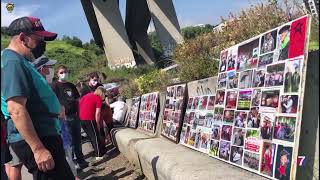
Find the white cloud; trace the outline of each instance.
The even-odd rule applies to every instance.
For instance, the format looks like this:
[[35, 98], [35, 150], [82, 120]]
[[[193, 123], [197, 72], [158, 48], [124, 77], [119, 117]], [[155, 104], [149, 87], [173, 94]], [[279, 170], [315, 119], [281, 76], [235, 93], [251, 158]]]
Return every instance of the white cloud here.
[[2, 2], [1, 3], [1, 26], [9, 26], [11, 22], [15, 19], [19, 18], [20, 17], [33, 15], [32, 14], [36, 11], [41, 7], [38, 5], [28, 5], [18, 6], [14, 7], [14, 9], [10, 14], [7, 10], [6, 7], [6, 3]]

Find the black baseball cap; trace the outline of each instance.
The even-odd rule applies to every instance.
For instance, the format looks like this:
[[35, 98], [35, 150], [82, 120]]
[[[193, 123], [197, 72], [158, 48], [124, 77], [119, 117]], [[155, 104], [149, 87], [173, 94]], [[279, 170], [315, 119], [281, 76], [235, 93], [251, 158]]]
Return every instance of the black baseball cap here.
[[9, 30], [9, 34], [10, 36], [14, 36], [19, 34], [22, 32], [30, 34], [34, 34], [38, 36], [43, 37], [45, 41], [52, 41], [56, 39], [57, 35], [57, 33], [50, 32], [45, 30], [39, 18], [31, 17], [23, 17], [16, 19], [12, 22], [11, 23], [8, 28]]

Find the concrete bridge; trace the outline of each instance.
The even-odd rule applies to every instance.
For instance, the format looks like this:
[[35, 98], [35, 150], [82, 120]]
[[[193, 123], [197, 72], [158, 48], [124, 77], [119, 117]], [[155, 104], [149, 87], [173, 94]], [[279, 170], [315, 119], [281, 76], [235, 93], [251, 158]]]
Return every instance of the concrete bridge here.
[[123, 22], [119, 8], [119, 0], [81, 0], [82, 5], [95, 41], [98, 45], [104, 49], [108, 60], [109, 67], [114, 68], [122, 66], [133, 67], [139, 64], [154, 64], [154, 54], [149, 41], [147, 32], [151, 19], [153, 22], [162, 47], [164, 51], [164, 56], [171, 56], [176, 45], [183, 42], [183, 38], [180, 32], [180, 28], [172, 0], [127, 0], [126, 5], [126, 11], [125, 22]]

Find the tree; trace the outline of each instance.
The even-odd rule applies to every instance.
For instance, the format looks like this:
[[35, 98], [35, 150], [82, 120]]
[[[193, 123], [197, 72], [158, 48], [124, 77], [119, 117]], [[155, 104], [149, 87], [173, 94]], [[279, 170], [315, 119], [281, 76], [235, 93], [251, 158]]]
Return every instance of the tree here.
[[207, 24], [203, 26], [193, 26], [182, 28], [182, 34], [185, 40], [193, 39], [194, 38], [200, 35], [211, 32], [214, 26], [210, 25], [211, 24]]

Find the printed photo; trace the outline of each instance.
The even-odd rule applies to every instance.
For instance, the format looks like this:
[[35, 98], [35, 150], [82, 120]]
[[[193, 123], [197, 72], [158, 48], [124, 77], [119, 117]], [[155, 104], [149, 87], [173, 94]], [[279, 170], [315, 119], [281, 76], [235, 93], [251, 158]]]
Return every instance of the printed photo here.
[[199, 107], [198, 105], [199, 109], [200, 110], [205, 110], [207, 107], [208, 100], [208, 96], [202, 96], [201, 98], [200, 96]]
[[219, 141], [215, 140], [212, 139], [210, 143], [209, 155], [217, 157], [218, 156], [219, 146]]
[[191, 109], [193, 109], [193, 110], [198, 108], [198, 104], [199, 104], [200, 97], [194, 97], [194, 98]]
[[191, 137], [191, 127], [189, 126], [188, 125], [185, 133], [184, 142], [184, 144], [188, 144], [189, 140]]
[[280, 86], [282, 86], [284, 83], [284, 77], [285, 63], [278, 63], [280, 64], [276, 64], [267, 66], [267, 71], [265, 81], [265, 87]]
[[273, 125], [275, 121], [275, 117], [274, 113], [261, 113], [261, 121], [260, 134], [262, 139], [272, 140], [272, 137]]
[[223, 125], [222, 127], [221, 134], [221, 138], [222, 140], [231, 141], [232, 131], [232, 126], [230, 125]]
[[198, 119], [197, 117], [198, 121], [197, 126], [204, 126], [205, 125], [206, 111], [199, 111], [201, 112], [197, 113], [198, 115]]
[[252, 90], [241, 90], [243, 91], [239, 91], [238, 102], [237, 106], [237, 110], [248, 110], [250, 109], [251, 99], [252, 94]]
[[260, 48], [261, 50], [260, 54], [262, 54], [267, 53], [272, 51], [276, 48], [277, 34], [277, 30], [273, 30], [275, 31], [269, 32], [265, 34], [261, 37], [261, 48]]
[[246, 133], [245, 129], [239, 128], [234, 128], [233, 133], [232, 141], [232, 145], [241, 146], [245, 145], [244, 144], [244, 137]]
[[230, 142], [222, 141], [220, 141], [219, 156], [219, 158], [223, 159], [227, 161], [229, 161], [230, 153]]
[[176, 98], [183, 98], [184, 96], [185, 89], [185, 85], [178, 85], [180, 86], [176, 86]]
[[233, 163], [240, 165], [242, 165], [243, 153], [243, 148], [241, 147], [232, 146], [231, 149], [230, 161]]
[[274, 53], [269, 53], [267, 54], [266, 54], [259, 56], [258, 67], [260, 69], [264, 68], [268, 65], [273, 63]]
[[207, 127], [209, 127], [209, 129], [212, 125], [214, 121], [213, 111], [208, 112], [206, 113], [205, 122], [204, 126]]
[[201, 137], [200, 142], [201, 140], [200, 144], [200, 148], [203, 149], [207, 150], [209, 147], [209, 143], [208, 145], [210, 138], [209, 140], [210, 134], [206, 133], [201, 133]]
[[213, 125], [212, 130], [212, 132], [211, 139], [220, 140], [221, 128], [221, 126], [219, 125]]
[[276, 146], [275, 144], [267, 143], [269, 142], [265, 142], [263, 143], [262, 154], [262, 158], [260, 164], [261, 162], [260, 171], [261, 173], [267, 175], [271, 177], [273, 177], [273, 171], [274, 161]]
[[191, 135], [188, 140], [187, 138], [188, 141], [187, 142], [188, 145], [193, 146], [195, 145], [196, 133], [197, 132], [191, 132]]
[[236, 62], [237, 55], [236, 52], [237, 54], [237, 49], [235, 48], [230, 48], [228, 51], [228, 55], [227, 60], [228, 58], [228, 64], [227, 71], [234, 70], [235, 70]]
[[218, 76], [218, 89], [226, 88], [227, 82], [227, 74], [225, 73], [220, 73]]
[[290, 40], [290, 25], [285, 25], [279, 29], [277, 43], [279, 44], [277, 45], [278, 49], [277, 48], [278, 53], [277, 54], [279, 55], [277, 59], [277, 61], [285, 60], [288, 59], [289, 50]]
[[224, 115], [223, 122], [227, 124], [232, 124], [234, 119], [234, 110], [224, 110]]
[[274, 127], [273, 138], [285, 141], [292, 142], [294, 141], [295, 127], [296, 123], [296, 119], [297, 118], [293, 117], [280, 116], [276, 118], [276, 121]]
[[181, 144], [184, 143], [186, 130], [185, 128], [182, 128], [180, 135], [180, 140], [179, 141]]
[[237, 71], [231, 71], [227, 73], [227, 89], [239, 88], [238, 87], [238, 74], [240, 74], [235, 72]]
[[262, 91], [261, 106], [260, 105], [261, 111], [276, 112], [277, 109], [279, 104], [279, 98], [280, 90], [264, 90], [266, 91]]
[[218, 121], [222, 122], [223, 118], [224, 108], [222, 108], [216, 107], [214, 111], [214, 121], [218, 122], [216, 121]]
[[266, 74], [265, 70], [254, 70], [253, 83], [253, 87], [264, 87], [265, 81], [265, 72]]
[[201, 133], [202, 133], [200, 128], [197, 128], [195, 133], [195, 137], [194, 146], [196, 148], [200, 148], [201, 137]]
[[248, 114], [247, 123], [247, 128], [259, 128], [260, 126], [261, 117], [259, 111], [259, 107], [255, 107], [251, 108]]
[[298, 59], [296, 60], [288, 61], [286, 67], [285, 73], [284, 92], [287, 93], [295, 93], [299, 92], [300, 80], [302, 72], [301, 70], [302, 68], [303, 59]]
[[236, 91], [227, 91], [226, 99], [226, 103], [225, 108], [232, 109], [236, 109], [237, 101], [238, 92]]
[[192, 109], [193, 97], [191, 97], [188, 99], [187, 110]]
[[261, 102], [261, 98], [262, 94], [261, 89], [254, 89], [253, 91], [252, 98], [251, 107], [255, 107], [259, 106]]
[[175, 111], [174, 116], [173, 122], [176, 124], [178, 124], [180, 120], [180, 118], [181, 112], [176, 112]]
[[282, 95], [281, 97], [280, 95], [280, 100], [279, 113], [294, 114], [296, 114], [298, 109], [298, 95]]
[[259, 130], [251, 129], [247, 129], [246, 134], [245, 145], [245, 149], [253, 152], [259, 152], [260, 146], [261, 141], [260, 140]]
[[214, 108], [214, 106], [215, 102], [214, 104], [215, 98], [215, 96], [209, 96], [208, 101], [207, 110], [213, 110]]
[[227, 68], [227, 59], [228, 51], [226, 50], [224, 51], [222, 51], [220, 57], [220, 59], [219, 72], [225, 72]]
[[240, 72], [239, 84], [238, 88], [242, 89], [251, 88], [252, 86], [252, 80], [253, 70], [248, 70], [246, 71]]
[[217, 90], [216, 94], [215, 105], [218, 105], [223, 106], [225, 101], [225, 90]]
[[259, 155], [258, 153], [254, 153], [246, 151], [244, 151], [244, 153], [243, 166], [257, 171], [259, 170]]
[[275, 174], [275, 178], [277, 179], [286, 180], [290, 180], [290, 175], [292, 159], [292, 147], [282, 146], [284, 145], [278, 145], [277, 152], [276, 161]]
[[247, 117], [247, 112], [241, 111], [235, 111], [235, 118], [234, 123], [235, 127], [245, 128]]
[[259, 38], [256, 39], [246, 44], [239, 46], [238, 51], [237, 70], [238, 71], [242, 71], [248, 69], [255, 68], [257, 67], [257, 63], [259, 51]]

